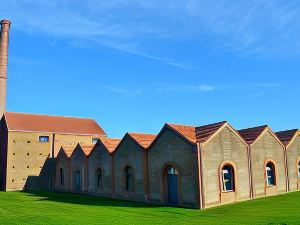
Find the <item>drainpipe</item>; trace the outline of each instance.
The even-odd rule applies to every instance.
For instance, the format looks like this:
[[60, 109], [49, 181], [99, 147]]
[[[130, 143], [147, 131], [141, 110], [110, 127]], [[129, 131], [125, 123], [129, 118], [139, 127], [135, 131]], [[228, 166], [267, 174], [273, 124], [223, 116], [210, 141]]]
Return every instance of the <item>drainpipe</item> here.
[[200, 209], [204, 209], [205, 207], [205, 202], [203, 190], [203, 176], [202, 159], [202, 144], [198, 142], [196, 143], [197, 149], [198, 172], [199, 190], [199, 197]]
[[248, 159], [248, 163], [249, 177], [250, 193], [250, 199], [254, 198], [253, 182], [252, 164], [251, 151], [251, 145], [247, 145]]
[[289, 184], [289, 178], [287, 164], [288, 166], [287, 157], [287, 148], [285, 145], [284, 150], [284, 154], [285, 166], [286, 180], [286, 192], [289, 192], [290, 189]]

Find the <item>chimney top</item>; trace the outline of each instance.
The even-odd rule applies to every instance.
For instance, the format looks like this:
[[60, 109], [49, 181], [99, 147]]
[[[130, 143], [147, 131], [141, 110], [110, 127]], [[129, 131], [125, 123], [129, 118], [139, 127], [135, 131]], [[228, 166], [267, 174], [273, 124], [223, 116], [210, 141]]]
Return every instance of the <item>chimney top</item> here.
[[9, 20], [5, 19], [1, 20], [0, 24], [1, 22], [1, 27], [2, 29], [7, 28], [8, 29], [10, 27], [11, 23]]

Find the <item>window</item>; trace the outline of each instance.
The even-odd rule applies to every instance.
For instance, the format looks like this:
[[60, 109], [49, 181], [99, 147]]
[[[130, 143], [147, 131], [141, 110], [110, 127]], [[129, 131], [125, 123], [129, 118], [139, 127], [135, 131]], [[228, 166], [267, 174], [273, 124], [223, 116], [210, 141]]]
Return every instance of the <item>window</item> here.
[[176, 169], [172, 166], [170, 166], [167, 172], [168, 175], [178, 175], [178, 173]]
[[101, 139], [97, 138], [93, 138], [92, 140], [92, 144], [95, 144]]
[[102, 191], [103, 189], [103, 174], [101, 169], [99, 168], [97, 171], [97, 186], [98, 190]]
[[64, 172], [62, 168], [60, 170], [60, 184], [63, 185], [64, 185]]
[[134, 184], [133, 172], [131, 168], [130, 167], [126, 167], [125, 170], [125, 183], [126, 183], [125, 185], [126, 191], [131, 191], [132, 193]]
[[298, 163], [298, 179], [300, 179], [300, 160]]
[[267, 186], [272, 186], [276, 184], [275, 177], [275, 168], [273, 163], [272, 162], [268, 162], [266, 165], [266, 172]]
[[39, 142], [49, 142], [49, 136], [39, 136]]
[[224, 165], [221, 172], [222, 178], [222, 185], [223, 191], [234, 191], [234, 170], [232, 166], [230, 165]]

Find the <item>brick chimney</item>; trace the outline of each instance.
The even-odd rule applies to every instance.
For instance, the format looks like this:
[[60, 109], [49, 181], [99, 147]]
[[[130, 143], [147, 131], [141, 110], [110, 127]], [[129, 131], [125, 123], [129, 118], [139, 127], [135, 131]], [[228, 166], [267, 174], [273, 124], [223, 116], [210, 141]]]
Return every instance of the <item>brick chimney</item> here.
[[0, 46], [0, 117], [2, 118], [3, 113], [6, 111], [6, 92], [7, 74], [8, 54], [9, 31], [9, 29], [11, 24], [12, 23], [8, 20], [3, 19], [0, 23], [1, 23], [1, 27]]

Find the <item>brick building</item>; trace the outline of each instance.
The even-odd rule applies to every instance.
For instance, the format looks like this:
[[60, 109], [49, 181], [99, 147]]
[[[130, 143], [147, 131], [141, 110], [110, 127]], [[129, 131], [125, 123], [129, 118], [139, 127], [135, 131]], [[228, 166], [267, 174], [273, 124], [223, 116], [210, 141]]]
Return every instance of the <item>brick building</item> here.
[[92, 119], [42, 115], [6, 112], [1, 121], [0, 144], [1, 156], [0, 154], [1, 167], [1, 171], [0, 181], [2, 190], [22, 190], [27, 180], [28, 176], [43, 176], [54, 177], [55, 171], [55, 167], [51, 161], [57, 154], [61, 146], [76, 145], [77, 143], [88, 144], [96, 143], [100, 137], [107, 136], [100, 126]]

